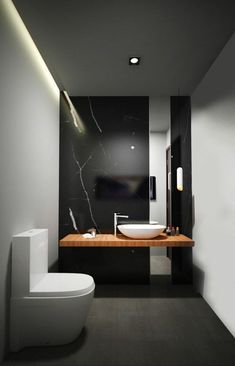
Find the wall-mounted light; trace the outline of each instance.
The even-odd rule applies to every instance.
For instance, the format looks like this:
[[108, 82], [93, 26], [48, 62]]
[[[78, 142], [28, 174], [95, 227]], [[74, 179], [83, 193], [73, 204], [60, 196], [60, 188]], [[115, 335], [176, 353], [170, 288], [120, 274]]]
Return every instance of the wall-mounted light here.
[[84, 125], [73, 104], [66, 90], [63, 90], [62, 92], [69, 107], [70, 111], [73, 121], [74, 126], [78, 129], [79, 133], [84, 133], [85, 129], [84, 130]]
[[168, 172], [167, 179], [167, 187], [170, 192], [171, 190], [171, 172]]
[[139, 65], [140, 63], [140, 57], [138, 56], [131, 56], [133, 57], [129, 57], [129, 65]]
[[178, 167], [177, 170], [177, 190], [182, 191], [183, 191], [183, 171], [182, 167]]

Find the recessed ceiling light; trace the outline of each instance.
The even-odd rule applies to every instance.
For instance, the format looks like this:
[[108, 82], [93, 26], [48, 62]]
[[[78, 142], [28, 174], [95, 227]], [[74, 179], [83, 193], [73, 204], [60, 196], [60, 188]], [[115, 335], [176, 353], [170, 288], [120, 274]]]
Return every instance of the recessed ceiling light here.
[[129, 65], [139, 65], [140, 63], [140, 57], [136, 56], [131, 56], [133, 57], [129, 57]]

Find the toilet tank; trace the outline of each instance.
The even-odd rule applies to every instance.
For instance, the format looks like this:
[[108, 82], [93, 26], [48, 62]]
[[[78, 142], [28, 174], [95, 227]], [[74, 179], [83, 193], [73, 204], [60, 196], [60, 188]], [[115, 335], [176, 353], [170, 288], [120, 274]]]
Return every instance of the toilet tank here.
[[48, 271], [48, 229], [33, 229], [13, 236], [12, 249], [12, 296], [15, 297], [27, 296], [33, 288], [42, 278]]

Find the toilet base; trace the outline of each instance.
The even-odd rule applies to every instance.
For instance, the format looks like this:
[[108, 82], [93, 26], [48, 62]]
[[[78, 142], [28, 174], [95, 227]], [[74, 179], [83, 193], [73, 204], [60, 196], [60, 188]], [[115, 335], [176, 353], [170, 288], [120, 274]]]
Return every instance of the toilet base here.
[[73, 341], [77, 338], [85, 324], [94, 293], [94, 289], [90, 292], [79, 296], [57, 297], [34, 297], [12, 298], [11, 303], [10, 339], [10, 352], [16, 352], [25, 347], [32, 346], [39, 346], [60, 345], [69, 343]]

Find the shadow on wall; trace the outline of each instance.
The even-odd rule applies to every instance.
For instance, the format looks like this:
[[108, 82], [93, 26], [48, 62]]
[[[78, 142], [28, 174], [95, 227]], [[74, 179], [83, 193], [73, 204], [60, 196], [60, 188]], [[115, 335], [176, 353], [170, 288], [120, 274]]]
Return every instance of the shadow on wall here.
[[196, 290], [197, 291], [203, 296], [204, 289], [205, 277], [205, 272], [200, 269], [200, 268], [195, 265], [193, 265], [193, 270], [194, 286]]
[[[193, 265], [193, 272], [194, 286], [196, 290], [197, 291], [202, 295], [203, 295], [204, 289], [205, 276], [205, 272], [200, 269], [202, 268], [200, 268], [194, 264]], [[195, 195], [192, 195], [192, 228], [194, 228], [195, 224], [196, 217], [195, 208]]]
[[54, 261], [50, 266], [49, 265], [48, 272], [58, 272], [58, 260]]
[[192, 195], [192, 228], [194, 228], [195, 224], [195, 216], [196, 218], [195, 213], [195, 195]]

